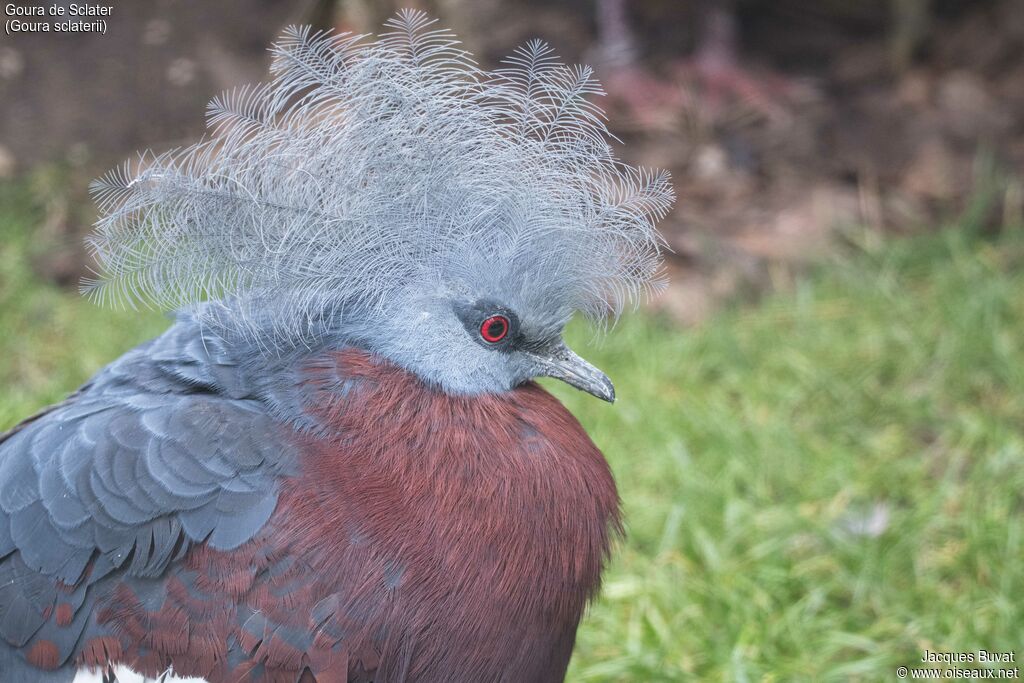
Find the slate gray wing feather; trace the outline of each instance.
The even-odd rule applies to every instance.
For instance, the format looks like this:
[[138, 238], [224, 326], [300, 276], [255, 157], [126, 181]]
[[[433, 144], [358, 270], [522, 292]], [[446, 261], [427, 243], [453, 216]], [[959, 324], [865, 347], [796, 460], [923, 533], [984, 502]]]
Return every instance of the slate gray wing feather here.
[[47, 627], [58, 600], [70, 604], [81, 623], [64, 625], [59, 634], [47, 633], [47, 641], [63, 643], [59, 657], [66, 661], [88, 620], [88, 610], [79, 610], [92, 587], [111, 574], [140, 578], [161, 576], [193, 543], [202, 542], [217, 550], [230, 550], [252, 538], [272, 514], [277, 501], [277, 479], [291, 460], [281, 437], [284, 427], [270, 416], [266, 406], [256, 399], [233, 397], [224, 383], [232, 365], [214, 362], [204, 344], [182, 344], [198, 337], [180, 323], [165, 335], [118, 360], [67, 400], [0, 436], [0, 641], [0, 667], [5, 645], [20, 649]]

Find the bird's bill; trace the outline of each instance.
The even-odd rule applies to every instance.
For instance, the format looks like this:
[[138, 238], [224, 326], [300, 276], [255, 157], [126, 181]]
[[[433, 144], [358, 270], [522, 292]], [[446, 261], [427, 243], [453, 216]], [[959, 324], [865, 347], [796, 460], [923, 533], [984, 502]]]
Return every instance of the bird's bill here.
[[547, 349], [530, 354], [534, 359], [538, 367], [537, 375], [550, 377], [563, 381], [580, 390], [611, 403], [615, 401], [615, 392], [613, 383], [602, 371], [585, 360], [560, 341]]

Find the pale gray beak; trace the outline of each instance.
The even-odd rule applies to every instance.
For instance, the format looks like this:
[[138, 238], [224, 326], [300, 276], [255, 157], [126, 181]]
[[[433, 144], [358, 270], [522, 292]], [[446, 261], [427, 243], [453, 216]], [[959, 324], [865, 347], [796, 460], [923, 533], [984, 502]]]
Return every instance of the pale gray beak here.
[[611, 403], [615, 401], [615, 391], [611, 380], [600, 370], [576, 354], [560, 341], [545, 349], [529, 354], [537, 364], [537, 376], [546, 376], [561, 380], [578, 389]]

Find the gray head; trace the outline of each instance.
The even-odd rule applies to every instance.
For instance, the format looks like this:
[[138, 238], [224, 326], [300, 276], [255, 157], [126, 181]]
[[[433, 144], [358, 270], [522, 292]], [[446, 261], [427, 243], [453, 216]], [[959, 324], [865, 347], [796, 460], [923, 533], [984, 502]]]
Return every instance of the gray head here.
[[387, 358], [451, 393], [505, 391], [539, 375], [555, 376], [603, 398], [614, 398], [609, 380], [561, 344], [562, 329], [577, 310], [600, 325], [655, 285], [661, 243], [653, 223], [668, 210], [674, 197], [666, 175], [625, 166], [612, 155], [602, 113], [591, 101], [601, 91], [588, 68], [561, 65], [542, 42], [530, 42], [490, 74], [479, 69], [450, 33], [433, 29], [424, 14], [405, 10], [390, 22], [379, 40], [290, 28], [272, 48], [271, 82], [214, 98], [208, 109], [210, 139], [163, 155], [144, 154], [92, 185], [102, 216], [90, 241], [100, 267], [99, 277], [83, 287], [96, 298], [189, 308], [223, 335], [255, 344], [262, 353], [334, 343], [356, 344]]

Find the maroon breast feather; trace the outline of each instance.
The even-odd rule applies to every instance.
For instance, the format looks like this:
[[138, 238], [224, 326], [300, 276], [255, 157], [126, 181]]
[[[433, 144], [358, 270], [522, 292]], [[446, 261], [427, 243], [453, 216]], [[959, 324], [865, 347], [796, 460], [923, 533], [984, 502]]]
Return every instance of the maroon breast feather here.
[[[294, 434], [294, 443], [302, 454], [300, 473], [283, 481], [278, 508], [257, 538], [231, 553], [196, 545], [162, 585], [160, 600], [147, 599], [127, 585], [119, 586], [98, 617], [120, 637], [84, 645], [79, 663], [97, 667], [114, 657], [153, 677], [172, 665], [176, 674], [201, 676], [211, 681], [446, 681], [563, 681], [582, 611], [599, 587], [600, 572], [619, 524], [617, 493], [607, 463], [574, 417], [552, 396], [532, 382], [502, 395], [452, 396], [436, 391], [405, 370], [356, 350], [334, 353], [309, 366], [306, 386], [326, 434]], [[335, 390], [348, 381], [349, 392]]]

